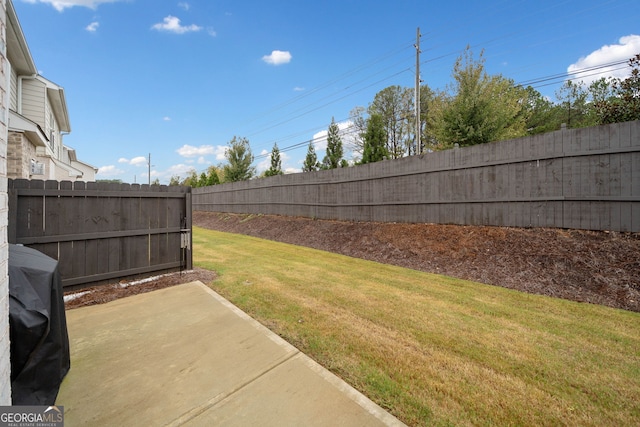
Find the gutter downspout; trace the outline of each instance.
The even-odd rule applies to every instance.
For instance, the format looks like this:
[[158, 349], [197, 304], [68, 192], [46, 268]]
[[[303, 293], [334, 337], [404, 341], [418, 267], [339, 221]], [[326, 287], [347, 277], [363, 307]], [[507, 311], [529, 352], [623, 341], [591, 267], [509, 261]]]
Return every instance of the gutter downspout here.
[[35, 74], [29, 75], [22, 75], [18, 76], [17, 81], [17, 113], [21, 115], [22, 115], [22, 99], [23, 81], [24, 79], [35, 80], [38, 75], [36, 72]]

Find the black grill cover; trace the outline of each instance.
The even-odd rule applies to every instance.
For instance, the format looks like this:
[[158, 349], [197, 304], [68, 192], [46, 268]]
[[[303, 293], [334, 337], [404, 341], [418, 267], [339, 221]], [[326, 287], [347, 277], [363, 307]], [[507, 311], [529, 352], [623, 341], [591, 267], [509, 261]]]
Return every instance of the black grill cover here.
[[62, 380], [70, 368], [70, 354], [62, 287], [57, 261], [33, 249], [17, 245], [9, 245], [9, 259], [8, 272], [9, 276], [11, 383], [13, 405], [54, 405]]

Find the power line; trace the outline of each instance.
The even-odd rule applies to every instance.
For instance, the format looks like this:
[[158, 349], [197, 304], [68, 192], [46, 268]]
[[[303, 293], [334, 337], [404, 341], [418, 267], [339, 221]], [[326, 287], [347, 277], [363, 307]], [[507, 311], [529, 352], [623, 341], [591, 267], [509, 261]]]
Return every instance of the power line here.
[[[287, 123], [291, 121], [304, 116], [319, 109], [327, 106], [333, 103], [346, 98], [360, 92], [365, 89], [410, 70], [407, 68], [395, 73], [357, 90], [345, 94], [345, 91], [359, 85], [367, 80], [380, 74], [406, 61], [404, 58], [402, 62], [397, 62], [386, 68], [370, 75], [348, 86], [323, 97], [303, 107], [301, 107], [304, 111], [293, 117], [288, 118], [279, 122], [265, 127], [248, 134], [248, 137], [254, 136], [266, 131]], [[329, 99], [338, 95], [343, 95], [336, 98], [331, 101], [318, 106], [317, 103], [324, 100]]]
[[[615, 68], [609, 71], [615, 71], [626, 68], [628, 64], [628, 60], [622, 60], [583, 68], [570, 73], [560, 73], [552, 75], [524, 81], [516, 84], [518, 86], [524, 86], [541, 87], [559, 83], [560, 82], [552, 80], [566, 79], [570, 75], [580, 75], [580, 77], [575, 77], [568, 80], [576, 80], [580, 78], [588, 77], [600, 74], [597, 70], [625, 64], [624, 67]], [[314, 140], [306, 140], [279, 149], [280, 152], [292, 151], [307, 145]], [[256, 159], [266, 158], [270, 156], [270, 152], [253, 157]], [[346, 132], [344, 129], [340, 131], [342, 135], [350, 135], [358, 130]], [[314, 127], [311, 131], [320, 129], [324, 129], [324, 127]], [[282, 138], [276, 141], [281, 141], [292, 137]], [[338, 121], [343, 122], [349, 120], [349, 118]], [[350, 126], [349, 128], [354, 128], [354, 126]], [[591, 73], [585, 75], [584, 73]], [[408, 70], [403, 70], [403, 72]]]
[[[552, 9], [556, 9], [571, 2], [567, 1], [557, 2], [543, 9], [539, 8], [517, 18], [508, 20], [501, 19], [497, 22], [501, 27], [525, 20], [531, 21], [531, 17], [545, 13], [556, 18], [550, 21], [546, 18], [544, 26], [529, 27], [528, 31], [500, 35], [480, 43], [475, 43], [473, 47], [485, 46], [495, 44], [501, 41], [525, 34], [544, 30], [550, 23], [556, 26], [561, 25], [567, 27], [569, 23], [575, 21], [574, 17], [589, 15], [606, 11], [611, 0], [596, 6], [590, 5], [579, 9], [575, 8], [569, 13], [548, 13]], [[310, 103], [298, 110], [294, 116], [286, 117], [276, 123], [253, 132], [248, 136], [254, 136], [271, 129], [291, 122], [318, 110], [362, 91], [385, 80], [407, 71], [403, 70], [358, 90], [345, 92], [359, 85], [375, 76], [397, 65], [396, 63], [386, 69], [375, 74], [364, 77], [337, 92], [333, 92], [321, 98]], [[286, 101], [256, 116], [252, 120], [263, 118], [271, 114], [321, 91], [340, 81], [353, 76], [368, 68], [368, 64], [377, 64], [407, 49], [412, 44], [409, 43], [344, 73], [335, 78], [328, 81], [303, 94]], [[609, 67], [616, 67], [627, 61], [618, 61], [567, 73], [563, 73], [525, 80], [520, 85], [530, 85], [534, 87], [542, 87], [559, 83], [564, 80], [575, 80], [599, 74], [598, 70]], [[437, 30], [429, 32], [426, 40], [435, 40], [442, 37], [448, 32], [459, 33], [455, 25], [446, 25], [442, 24], [446, 30], [442, 31]], [[420, 64], [432, 64], [444, 58], [458, 54], [461, 50], [453, 50], [441, 55], [421, 61]], [[506, 7], [512, 7], [515, 3], [510, 0], [505, 0], [505, 7], [497, 5], [491, 10], [483, 14], [489, 17], [495, 16]], [[281, 152], [291, 151], [307, 145], [310, 141], [306, 140], [279, 149]], [[306, 132], [302, 131], [274, 140], [278, 142], [296, 138]], [[544, 44], [559, 38], [543, 40], [536, 39], [536, 44]], [[442, 47], [454, 44], [452, 40], [438, 45]], [[461, 21], [457, 20], [458, 28], [466, 26]], [[432, 42], [427, 52], [436, 50]], [[257, 155], [256, 158], [266, 157], [270, 154]], [[616, 71], [625, 67], [618, 67], [610, 71]], [[473, 16], [476, 21], [480, 16]], [[567, 38], [566, 34], [561, 38]], [[329, 102], [320, 103], [325, 100]]]
[[[576, 75], [611, 67], [620, 65], [624, 64], [628, 64], [628, 59], [612, 62], [584, 68], [571, 73], [567, 72], [557, 74], [523, 81], [518, 84], [524, 86], [532, 85], [553, 80], [564, 79], [571, 75]], [[625, 67], [615, 69], [617, 70], [627, 68]]]
[[[297, 96], [278, 104], [264, 112], [258, 114], [247, 120], [247, 122], [252, 122], [265, 117], [292, 104], [302, 100], [347, 78], [363, 70], [369, 69], [376, 64], [380, 63], [387, 59], [396, 55], [412, 46], [412, 43], [406, 43], [386, 53], [360, 65], [307, 91]], [[352, 83], [341, 91], [353, 86], [357, 85], [404, 61], [404, 60], [395, 63], [385, 69]], [[264, 130], [258, 130], [249, 135], [251, 136], [261, 132]], [[315, 103], [312, 103], [302, 108], [307, 108]], [[324, 99], [334, 94], [332, 94], [325, 97]]]

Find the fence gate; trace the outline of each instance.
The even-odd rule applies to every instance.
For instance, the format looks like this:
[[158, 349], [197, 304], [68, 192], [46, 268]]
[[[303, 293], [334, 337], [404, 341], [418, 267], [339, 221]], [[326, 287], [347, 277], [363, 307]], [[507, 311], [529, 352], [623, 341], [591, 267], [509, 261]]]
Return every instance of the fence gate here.
[[58, 260], [64, 288], [73, 287], [140, 274], [192, 268], [191, 219], [191, 187], [107, 183], [29, 180], [8, 180], [9, 208], [8, 239], [10, 243], [22, 244], [40, 251]]

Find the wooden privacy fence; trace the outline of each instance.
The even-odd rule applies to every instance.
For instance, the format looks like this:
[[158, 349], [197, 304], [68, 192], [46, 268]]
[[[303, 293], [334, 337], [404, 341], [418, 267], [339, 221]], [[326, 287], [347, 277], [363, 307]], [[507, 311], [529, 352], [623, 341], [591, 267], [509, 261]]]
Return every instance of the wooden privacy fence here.
[[193, 210], [259, 214], [273, 214], [359, 221], [434, 223], [527, 227], [547, 227], [640, 232], [640, 120], [581, 129], [563, 130], [523, 138], [437, 152], [341, 169], [286, 175], [193, 189]]
[[191, 187], [137, 185], [108, 183], [29, 180], [18, 179], [8, 181], [9, 208], [8, 243], [24, 244], [57, 259], [64, 287], [73, 287], [140, 274], [192, 268], [191, 225]]

